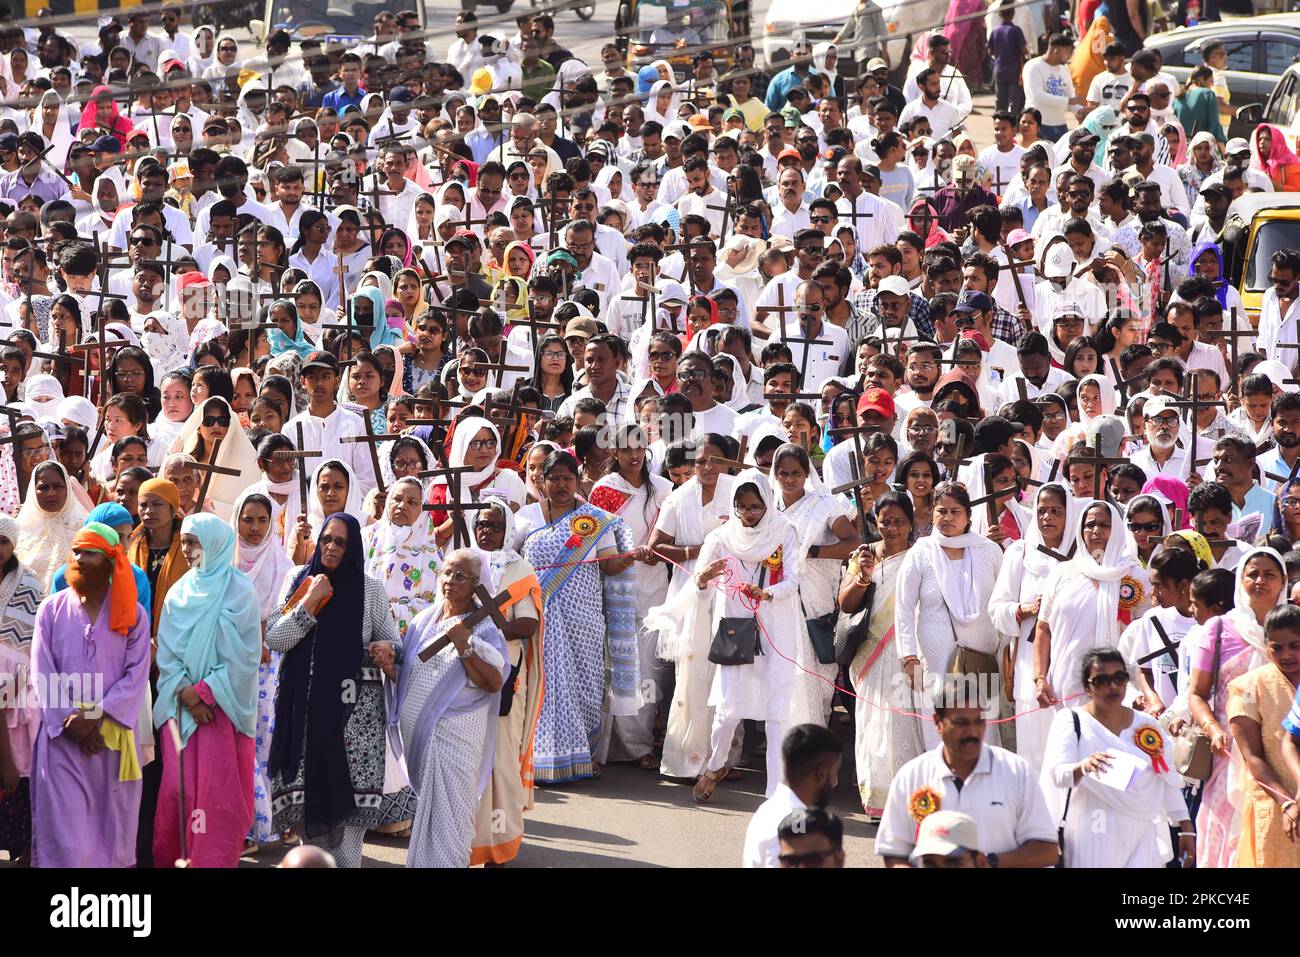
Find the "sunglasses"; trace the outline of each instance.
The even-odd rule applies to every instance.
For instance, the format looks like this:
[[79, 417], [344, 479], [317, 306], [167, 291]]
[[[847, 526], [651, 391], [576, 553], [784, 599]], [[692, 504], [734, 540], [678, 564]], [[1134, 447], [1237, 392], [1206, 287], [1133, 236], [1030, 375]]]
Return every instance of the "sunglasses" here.
[[1136, 533], [1140, 532], [1151, 533], [1155, 533], [1160, 531], [1162, 527], [1162, 523], [1158, 522], [1130, 522], [1126, 524], [1130, 531]]
[[202, 425], [206, 427], [212, 427], [219, 426], [225, 428], [229, 428], [231, 420], [223, 416], [211, 415], [213, 416], [205, 416], [202, 421]]
[[1127, 684], [1130, 679], [1130, 674], [1126, 671], [1122, 671], [1107, 675], [1098, 675], [1089, 679], [1089, 683], [1096, 689], [1102, 689], [1113, 686], [1121, 688]]
[[345, 551], [349, 540], [345, 537], [339, 537], [327, 535], [322, 535], [319, 540], [319, 547], [323, 549], [327, 547], [333, 546]]

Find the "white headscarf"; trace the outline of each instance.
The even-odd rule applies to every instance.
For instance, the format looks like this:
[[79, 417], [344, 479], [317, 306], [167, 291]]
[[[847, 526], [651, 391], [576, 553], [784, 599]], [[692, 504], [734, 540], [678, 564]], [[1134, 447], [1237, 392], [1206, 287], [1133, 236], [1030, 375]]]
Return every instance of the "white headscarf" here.
[[[191, 54], [187, 62], [188, 69], [192, 77], [201, 77], [204, 72], [214, 61], [216, 53], [216, 33], [212, 26], [203, 23], [194, 32], [190, 46]], [[199, 38], [199, 34], [204, 31], [212, 35], [213, 41], [211, 53], [207, 56], [202, 56]]]
[[321, 472], [327, 467], [337, 468], [341, 467], [348, 477], [348, 492], [344, 507], [340, 510], [361, 518], [363, 511], [363, 498], [354, 472], [348, 464], [337, 459], [325, 459], [313, 472], [308, 488], [308, 518], [313, 530], [313, 537], [318, 534], [324, 525], [325, 515], [317, 493], [317, 486]]
[[1282, 574], [1283, 586], [1280, 590], [1275, 607], [1285, 604], [1288, 592], [1285, 560], [1276, 550], [1266, 547], [1255, 547], [1247, 551], [1235, 568], [1234, 608], [1225, 615], [1234, 629], [1258, 654], [1254, 665], [1262, 665], [1267, 659], [1266, 639], [1263, 626], [1258, 622], [1250, 604], [1250, 598], [1245, 589], [1244, 576], [1247, 563], [1256, 556], [1265, 555], [1276, 561]]
[[[645, 120], [659, 122], [665, 127], [676, 121], [678, 111], [681, 105], [680, 94], [674, 89], [675, 83], [662, 79], [655, 82], [650, 88], [643, 111]], [[672, 91], [670, 102], [666, 111], [662, 113], [658, 111], [657, 102], [659, 94], [666, 90]]]
[[207, 499], [212, 502], [215, 515], [230, 523], [236, 514], [233, 510], [235, 504], [250, 486], [261, 479], [256, 451], [228, 401], [221, 396], [211, 396], [197, 404], [169, 448], [170, 452], [190, 452], [209, 404], [216, 402], [223, 406], [229, 419], [229, 427], [220, 447], [215, 465], [239, 470], [240, 474], [236, 476], [213, 473], [207, 492]]
[[1039, 550], [1039, 546], [1045, 544], [1037, 520], [1040, 499], [1044, 491], [1050, 488], [1062, 493], [1065, 501], [1065, 515], [1062, 538], [1058, 551], [1063, 554], [1069, 551], [1070, 543], [1070, 530], [1078, 525], [1078, 512], [1081, 502], [1073, 497], [1068, 487], [1060, 482], [1052, 482], [1037, 487], [1034, 497], [1031, 519], [1023, 528], [1024, 565], [1026, 572], [1041, 581], [1049, 571], [1055, 567], [1057, 561]]
[[271, 502], [271, 518], [275, 519], [276, 503], [263, 493], [254, 489], [248, 489], [235, 500], [229, 521], [236, 534], [233, 560], [235, 567], [244, 572], [252, 582], [259, 598], [259, 612], [264, 622], [278, 609], [278, 597], [286, 575], [294, 567], [276, 534], [273, 521], [268, 526], [267, 533], [262, 542], [255, 546], [247, 544], [239, 535], [239, 519], [244, 503], [254, 494], [261, 495]]
[[[738, 477], [727, 493], [731, 517], [716, 532], [725, 548], [743, 562], [750, 563], [760, 562], [773, 554], [790, 533], [792, 526], [777, 510], [769, 483], [757, 471]], [[762, 518], [752, 527], [745, 526], [735, 508], [735, 500], [741, 489], [751, 485], [756, 488], [765, 508]], [[794, 577], [800, 564], [800, 556], [783, 555], [787, 579]]]
[[[501, 448], [501, 437], [498, 428], [489, 420], [483, 417], [473, 416], [458, 422], [453, 436], [448, 461], [449, 467], [456, 468], [465, 467], [469, 444], [483, 428], [489, 430], [496, 440], [499, 452]], [[478, 471], [460, 474], [460, 501], [469, 501], [470, 489], [487, 481], [498, 472], [497, 460], [495, 456], [487, 467]], [[447, 485], [446, 477], [441, 476], [434, 479], [434, 485]]]
[[[52, 144], [53, 148], [45, 157], [55, 169], [62, 171], [65, 167], [69, 149], [74, 141], [69, 117], [62, 98], [57, 91], [51, 89], [42, 94], [39, 103], [34, 111], [30, 126], [31, 130], [41, 135], [48, 145]], [[44, 128], [43, 108], [49, 100], [59, 105], [51, 138], [45, 137]]]
[[490, 496], [482, 499], [481, 503], [491, 504], [498, 513], [502, 514], [505, 525], [505, 531], [502, 548], [492, 552], [485, 553], [490, 560], [495, 578], [499, 582], [505, 569], [516, 562], [522, 560], [522, 556], [510, 547], [515, 537], [515, 524], [514, 512], [506, 501], [499, 497]]
[[[934, 570], [951, 617], [958, 624], [969, 625], [986, 612], [986, 602], [982, 600], [973, 586], [974, 578], [973, 552], [984, 547], [1001, 551], [999, 546], [982, 535], [970, 531], [954, 536], [944, 536], [936, 525], [929, 535], [918, 539], [914, 547]], [[959, 562], [950, 561], [943, 551], [944, 547], [962, 549], [964, 554]]]
[[[88, 517], [88, 510], [82, 503], [77, 492], [81, 486], [56, 459], [47, 463], [39, 463], [30, 474], [25, 499], [16, 517], [19, 532], [15, 553], [20, 561], [49, 589], [56, 569], [66, 561], [73, 538]], [[35, 487], [37, 473], [52, 467], [59, 470], [68, 488], [64, 506], [56, 513], [45, 512], [38, 504]]]
[[[1102, 644], [1111, 647], [1118, 647], [1120, 629], [1117, 615], [1119, 604], [1121, 580], [1128, 575], [1142, 576], [1142, 572], [1134, 541], [1125, 528], [1123, 516], [1113, 503], [1095, 500], [1082, 502], [1076, 518], [1075, 529], [1076, 552], [1069, 565], [1074, 571], [1096, 582], [1098, 586], [1095, 597], [1098, 618], [1106, 633]], [[1111, 516], [1111, 532], [1100, 564], [1089, 552], [1085, 544], [1083, 526], [1088, 512], [1097, 505], [1105, 507]]]

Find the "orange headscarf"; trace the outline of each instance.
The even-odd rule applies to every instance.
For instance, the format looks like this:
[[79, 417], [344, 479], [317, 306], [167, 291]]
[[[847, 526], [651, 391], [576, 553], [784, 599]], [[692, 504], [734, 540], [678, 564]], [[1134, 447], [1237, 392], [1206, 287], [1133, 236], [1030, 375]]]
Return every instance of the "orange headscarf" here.
[[71, 548], [75, 550], [92, 550], [104, 553], [113, 563], [109, 593], [109, 624], [112, 631], [125, 636], [137, 622], [138, 594], [132, 567], [122, 546], [118, 534], [108, 526], [94, 521], [79, 530], [73, 538]]

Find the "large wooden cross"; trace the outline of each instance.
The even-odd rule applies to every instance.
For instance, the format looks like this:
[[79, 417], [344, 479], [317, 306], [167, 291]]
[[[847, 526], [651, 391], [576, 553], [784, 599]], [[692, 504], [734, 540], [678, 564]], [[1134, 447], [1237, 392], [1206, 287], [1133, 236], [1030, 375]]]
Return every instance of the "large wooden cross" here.
[[1198, 470], [1200, 466], [1210, 462], [1211, 458], [1201, 459], [1197, 457], [1199, 433], [1197, 418], [1203, 409], [1227, 406], [1224, 400], [1210, 401], [1201, 401], [1197, 395], [1196, 382], [1201, 370], [1189, 370], [1185, 380], [1181, 401], [1166, 400], [1167, 407], [1188, 410], [1188, 416], [1190, 433], [1189, 452], [1189, 474]]
[[986, 495], [971, 501], [971, 506], [976, 507], [982, 504], [986, 506], [988, 523], [991, 528], [998, 524], [998, 500], [1020, 494], [1021, 488], [1018, 480], [1011, 485], [1000, 489], [994, 489], [993, 484], [994, 477], [987, 456], [982, 460], [982, 471], [985, 483]]
[[301, 513], [304, 517], [309, 515], [307, 459], [323, 456], [323, 450], [308, 450], [304, 448], [304, 434], [302, 421], [297, 421], [296, 426], [297, 448], [293, 450], [278, 450], [273, 454], [278, 460], [292, 459], [296, 462], [300, 495], [300, 505]]
[[1072, 464], [1090, 464], [1094, 466], [1093, 487], [1093, 499], [1100, 501], [1106, 501], [1109, 497], [1109, 493], [1103, 498], [1101, 483], [1101, 475], [1103, 466], [1108, 467], [1115, 465], [1126, 464], [1131, 460], [1127, 458], [1105, 457], [1101, 455], [1098, 447], [1100, 439], [1098, 434], [1094, 447], [1087, 450], [1090, 454], [1085, 455], [1068, 457], [1065, 462], [1065, 468], [1068, 476], [1068, 470]]
[[340, 437], [339, 442], [353, 444], [366, 443], [368, 449], [376, 479], [377, 488], [381, 496], [386, 495], [387, 489], [381, 469], [378, 448], [378, 443], [393, 441], [402, 438], [402, 434], [375, 434], [373, 427], [370, 411], [363, 409], [361, 413], [365, 431], [365, 435], [357, 435]]
[[[479, 607], [459, 622], [468, 630], [472, 631], [475, 626], [485, 618], [491, 617], [503, 633], [508, 624], [503, 614], [503, 609], [511, 598], [509, 590], [504, 590], [493, 597], [481, 583], [476, 587], [474, 592], [479, 601]], [[419, 652], [417, 656], [422, 662], [427, 662], [452, 642], [450, 637], [444, 635]]]
[[[242, 473], [237, 469], [222, 467], [216, 464], [222, 443], [221, 438], [213, 441], [210, 463], [197, 461], [192, 464], [193, 468], [203, 473], [203, 479], [196, 506], [197, 511], [202, 512], [213, 474], [220, 474], [235, 477], [239, 477]], [[239, 516], [235, 516], [236, 521]]]
[[850, 435], [854, 445], [854, 453], [851, 457], [853, 480], [832, 489], [832, 494], [841, 494], [847, 491], [851, 491], [857, 511], [859, 537], [862, 544], [870, 544], [867, 526], [866, 508], [861, 495], [861, 489], [870, 484], [871, 480], [863, 475], [863, 453], [861, 441], [862, 434], [882, 431], [878, 426], [859, 424], [851, 427], [830, 430], [833, 436]]

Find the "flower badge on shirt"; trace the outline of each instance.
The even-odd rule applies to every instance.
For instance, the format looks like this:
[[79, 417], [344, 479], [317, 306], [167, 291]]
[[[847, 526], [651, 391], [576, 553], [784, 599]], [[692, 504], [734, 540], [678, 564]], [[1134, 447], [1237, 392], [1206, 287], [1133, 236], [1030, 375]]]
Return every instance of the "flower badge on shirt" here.
[[909, 813], [919, 826], [925, 817], [941, 809], [941, 798], [934, 790], [927, 786], [923, 786], [914, 792], [909, 799]]
[[565, 543], [567, 548], [576, 548], [581, 544], [582, 540], [595, 534], [599, 529], [599, 524], [593, 517], [582, 515], [572, 519], [570, 523], [571, 534]]
[[780, 583], [783, 578], [783, 546], [779, 546], [776, 550], [763, 561], [767, 567], [769, 574], [770, 584], [774, 585]]
[[1118, 605], [1118, 620], [1126, 625], [1131, 623], [1133, 609], [1142, 603], [1145, 597], [1145, 591], [1140, 581], [1130, 576], [1125, 576], [1120, 583]]
[[1151, 758], [1153, 771], [1158, 774], [1168, 771], [1169, 767], [1163, 756], [1164, 741], [1159, 729], [1152, 725], [1144, 725], [1135, 732], [1134, 740], [1139, 749], [1145, 753]]

